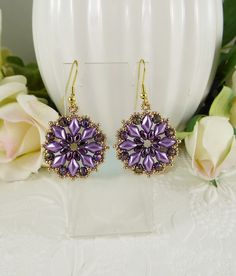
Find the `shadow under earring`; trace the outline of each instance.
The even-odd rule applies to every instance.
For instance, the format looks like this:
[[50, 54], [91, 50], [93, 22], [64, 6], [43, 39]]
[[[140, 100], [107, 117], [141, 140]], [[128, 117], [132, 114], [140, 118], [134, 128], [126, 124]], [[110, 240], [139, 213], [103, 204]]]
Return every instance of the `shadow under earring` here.
[[72, 65], [67, 85], [67, 88], [71, 79], [74, 67], [76, 69], [72, 85], [71, 95], [68, 99], [69, 103], [69, 116], [60, 116], [57, 121], [49, 123], [50, 129], [47, 131], [45, 144], [43, 145], [45, 150], [44, 155], [45, 160], [49, 167], [49, 170], [56, 172], [61, 177], [77, 178], [78, 177], [87, 177], [93, 170], [97, 170], [98, 165], [104, 161], [104, 153], [107, 148], [106, 143], [106, 138], [100, 129], [98, 124], [94, 123], [88, 116], [79, 116], [74, 89], [75, 84], [78, 73], [78, 61], [75, 60]]
[[142, 112], [136, 112], [127, 120], [122, 121], [122, 127], [118, 130], [117, 137], [117, 142], [115, 146], [118, 159], [124, 162], [125, 167], [132, 170], [138, 174], [147, 174], [148, 176], [153, 174], [163, 172], [167, 166], [172, 166], [174, 157], [178, 154], [178, 143], [180, 142], [176, 137], [175, 129], [169, 125], [168, 119], [162, 118], [160, 114], [154, 111], [151, 111], [150, 105], [144, 83], [145, 79], [145, 62], [142, 58], [139, 63], [138, 73], [137, 94], [136, 102], [137, 102], [139, 91], [140, 70], [143, 63], [143, 72], [141, 88]]

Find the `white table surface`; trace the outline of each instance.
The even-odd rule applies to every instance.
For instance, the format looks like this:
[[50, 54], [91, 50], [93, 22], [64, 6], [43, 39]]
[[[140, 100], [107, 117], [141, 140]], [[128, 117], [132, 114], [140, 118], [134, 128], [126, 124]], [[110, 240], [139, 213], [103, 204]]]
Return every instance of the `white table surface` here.
[[[47, 170], [41, 170], [39, 174], [31, 177], [26, 181], [0, 184], [0, 276], [7, 276], [165, 276], [232, 276], [236, 275], [236, 174], [231, 172], [221, 177], [218, 189], [193, 175], [190, 166], [190, 161], [185, 153], [182, 153], [176, 162], [176, 166], [164, 175], [152, 177], [147, 180], [152, 184], [153, 202], [153, 232], [144, 234], [99, 236], [93, 236], [73, 238], [68, 236], [66, 215], [63, 197], [65, 196], [65, 186], [53, 176], [49, 176]], [[130, 180], [135, 176], [126, 171], [123, 176]], [[98, 174], [101, 181], [102, 174]], [[109, 181], [109, 174], [105, 179]]]

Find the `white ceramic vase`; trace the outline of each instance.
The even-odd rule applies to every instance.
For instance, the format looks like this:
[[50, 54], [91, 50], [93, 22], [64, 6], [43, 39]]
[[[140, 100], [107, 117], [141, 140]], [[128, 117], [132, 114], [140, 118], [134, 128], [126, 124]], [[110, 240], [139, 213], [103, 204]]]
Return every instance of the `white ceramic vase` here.
[[33, 15], [33, 27], [34, 41], [37, 59], [43, 78], [49, 93], [62, 114], [64, 111], [63, 101], [66, 83], [70, 67], [69, 63], [76, 59], [81, 62], [78, 86], [78, 99], [81, 113], [87, 114], [100, 123], [112, 142], [116, 132], [121, 120], [129, 116], [134, 110], [137, 74], [137, 63], [140, 58], [147, 60], [147, 78], [146, 82], [152, 108], [170, 119], [173, 124], [181, 128], [194, 112], [208, 92], [215, 70], [216, 62], [221, 42], [223, 21], [222, 16], [222, 0], [74, 0], [34, 0]]

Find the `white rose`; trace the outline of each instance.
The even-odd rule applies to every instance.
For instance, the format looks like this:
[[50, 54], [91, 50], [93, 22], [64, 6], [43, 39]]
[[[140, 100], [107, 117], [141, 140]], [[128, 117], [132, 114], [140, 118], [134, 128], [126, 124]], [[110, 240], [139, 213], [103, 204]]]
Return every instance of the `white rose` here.
[[48, 122], [56, 120], [58, 117], [58, 113], [47, 105], [39, 101], [35, 96], [27, 95], [26, 78], [22, 76], [14, 76], [5, 78], [0, 81], [0, 178], [7, 181], [20, 180], [27, 178], [32, 173], [37, 172], [42, 165], [43, 160], [42, 153], [42, 149], [41, 145], [44, 143], [46, 131], [48, 127]]
[[198, 175], [207, 180], [212, 180], [217, 178], [221, 172], [223, 172], [231, 168], [236, 165], [236, 145], [234, 133], [232, 125], [229, 122], [227, 118], [218, 116], [208, 116], [204, 117], [197, 122], [192, 133], [185, 138], [185, 142], [186, 148], [189, 154], [192, 159], [192, 166], [194, 170]]

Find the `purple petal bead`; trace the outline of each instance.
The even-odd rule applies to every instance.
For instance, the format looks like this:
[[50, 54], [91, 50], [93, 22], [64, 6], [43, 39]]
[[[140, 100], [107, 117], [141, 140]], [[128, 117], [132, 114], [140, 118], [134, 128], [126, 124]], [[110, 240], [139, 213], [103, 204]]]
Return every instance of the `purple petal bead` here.
[[143, 149], [143, 145], [137, 145], [134, 149], [135, 152], [139, 152]]
[[60, 151], [61, 154], [65, 154], [68, 153], [69, 149], [70, 151], [69, 147], [63, 147]]
[[150, 153], [150, 154], [153, 158], [156, 154], [155, 150], [152, 145], [149, 149]]
[[151, 156], [149, 155], [147, 155], [144, 159], [143, 161], [143, 165], [146, 170], [146, 171], [151, 172], [153, 167], [154, 162]]
[[91, 138], [95, 135], [96, 131], [96, 129], [94, 128], [88, 128], [84, 130], [82, 135], [81, 140], [86, 140]]
[[67, 172], [67, 168], [63, 166], [59, 168], [59, 173], [61, 176], [65, 176]]
[[68, 161], [70, 161], [73, 157], [73, 153], [72, 152], [68, 152], [66, 155], [67, 162]]
[[140, 130], [140, 135], [145, 141], [147, 138], [147, 133], [142, 130]]
[[47, 133], [46, 137], [47, 141], [52, 142], [54, 139], [55, 138], [53, 133], [52, 132], [48, 132], [50, 133]]
[[61, 119], [60, 117], [59, 124], [64, 127], [67, 126], [68, 126], [69, 122], [68, 122], [67, 118], [63, 117]]
[[83, 148], [81, 148], [77, 151], [82, 155], [86, 155], [87, 154], [87, 150]]
[[166, 128], [167, 124], [168, 123], [165, 122], [161, 123], [155, 126], [154, 130], [155, 136], [158, 136], [160, 134], [164, 133], [164, 132]]
[[125, 150], [129, 150], [134, 149], [137, 145], [137, 144], [130, 140], [125, 140], [127, 141], [122, 142], [119, 146], [120, 149]]
[[144, 159], [146, 156], [146, 148], [143, 148], [141, 151], [141, 155]]
[[156, 162], [153, 167], [154, 167], [155, 170], [160, 171], [162, 170], [162, 166], [160, 162]]
[[62, 149], [62, 147], [59, 143], [54, 141], [54, 142], [51, 143], [46, 145], [45, 147], [48, 151], [53, 152], [57, 152]]
[[172, 146], [176, 143], [176, 140], [174, 139], [168, 138], [167, 137], [163, 138], [161, 141], [160, 140], [158, 144], [167, 148], [168, 148]]
[[156, 157], [158, 161], [165, 163], [169, 163], [169, 160], [167, 154], [164, 152], [156, 151]]
[[81, 135], [82, 134], [78, 133], [74, 136], [74, 142], [79, 142], [81, 139]]
[[149, 140], [153, 140], [155, 138], [154, 131], [152, 130], [148, 133], [147, 137]]
[[153, 148], [158, 150], [160, 148], [159, 144], [155, 143], [153, 143], [152, 146]]
[[102, 155], [100, 154], [94, 154], [93, 159], [93, 161], [98, 162], [102, 159]]
[[56, 168], [60, 167], [64, 165], [66, 161], [66, 156], [64, 155], [59, 155], [55, 157], [51, 165], [53, 167], [51, 168]]
[[88, 167], [93, 168], [94, 167], [94, 163], [91, 156], [87, 155], [81, 155], [81, 159], [82, 163], [85, 167]]
[[74, 152], [73, 153], [73, 158], [78, 161], [81, 159], [80, 153], [76, 151]]
[[141, 158], [141, 152], [136, 152], [132, 154], [131, 153], [128, 163], [129, 166], [132, 166], [138, 163], [139, 163], [139, 162]]
[[73, 118], [70, 123], [69, 125], [69, 129], [70, 129], [72, 135], [75, 136], [78, 132], [80, 130], [80, 126], [78, 120], [75, 118]]
[[59, 142], [62, 147], [68, 147], [69, 145], [67, 141], [63, 140], [62, 140]]
[[67, 142], [69, 143], [73, 143], [73, 138], [71, 134], [67, 133], [66, 138]]
[[72, 159], [69, 164], [68, 167], [69, 172], [71, 176], [75, 176], [77, 172], [79, 169], [79, 165], [76, 161], [75, 159]]
[[45, 155], [45, 160], [48, 161], [52, 161], [54, 158], [54, 154], [50, 152], [47, 152]]
[[84, 147], [84, 148], [93, 153], [98, 152], [96, 151], [101, 151], [103, 148], [100, 144], [93, 142], [88, 144]]
[[119, 137], [123, 140], [127, 139], [128, 137], [128, 135], [126, 131], [120, 131], [119, 133]]
[[88, 119], [83, 119], [81, 122], [82, 127], [87, 128], [89, 127], [89, 123]]
[[143, 145], [143, 141], [139, 138], [134, 138], [134, 142], [139, 146], [139, 145]]
[[132, 124], [128, 125], [127, 126], [128, 134], [133, 137], [140, 137], [139, 128], [136, 126]]
[[86, 167], [81, 167], [80, 172], [81, 177], [82, 176], [86, 176], [88, 173], [88, 171]]
[[97, 142], [102, 142], [104, 139], [104, 135], [101, 133], [99, 133], [95, 135], [94, 140]]
[[149, 115], [146, 115], [143, 119], [142, 123], [141, 125], [145, 132], [148, 133], [149, 133], [150, 129], [151, 131], [152, 124], [153, 124], [151, 119]]
[[65, 140], [66, 138], [66, 133], [64, 128], [59, 126], [52, 126], [52, 129], [54, 133], [55, 137], [57, 137], [57, 138]]
[[119, 158], [123, 161], [127, 160], [129, 157], [129, 155], [127, 151], [124, 151], [119, 154]]

